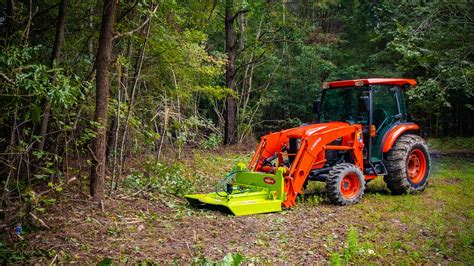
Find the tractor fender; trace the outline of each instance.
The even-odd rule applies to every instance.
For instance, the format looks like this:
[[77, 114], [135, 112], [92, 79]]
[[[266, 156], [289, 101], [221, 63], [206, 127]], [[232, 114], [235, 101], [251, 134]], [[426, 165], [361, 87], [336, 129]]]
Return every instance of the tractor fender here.
[[384, 138], [383, 143], [382, 149], [383, 153], [385, 153], [389, 151], [392, 147], [397, 139], [403, 134], [408, 131], [417, 130], [419, 129], [419, 126], [414, 123], [402, 123], [393, 127], [392, 129], [387, 132]]

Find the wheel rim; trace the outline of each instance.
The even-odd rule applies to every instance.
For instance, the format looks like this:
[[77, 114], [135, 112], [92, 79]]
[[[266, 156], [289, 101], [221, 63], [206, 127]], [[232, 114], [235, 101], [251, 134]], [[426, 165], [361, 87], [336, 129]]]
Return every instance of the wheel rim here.
[[359, 179], [357, 175], [353, 173], [350, 173], [343, 178], [340, 184], [341, 195], [347, 199], [350, 199], [355, 197], [358, 195], [360, 187], [360, 183]]
[[409, 179], [412, 183], [417, 184], [421, 182], [424, 178], [426, 171], [426, 158], [424, 152], [419, 149], [414, 149], [410, 154], [408, 157], [407, 164], [407, 174]]

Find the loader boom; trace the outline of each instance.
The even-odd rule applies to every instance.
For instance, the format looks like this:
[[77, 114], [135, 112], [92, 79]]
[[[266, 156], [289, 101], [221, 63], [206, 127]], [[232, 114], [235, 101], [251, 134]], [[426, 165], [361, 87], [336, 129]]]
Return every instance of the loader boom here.
[[[331, 124], [323, 125], [319, 124], [306, 126], [293, 130], [289, 130], [270, 134], [262, 137], [258, 148], [248, 167], [249, 170], [271, 173], [275, 168], [266, 168], [262, 165], [265, 159], [275, 154], [278, 154], [279, 162], [275, 167], [285, 167], [283, 159], [286, 148], [289, 144], [291, 138], [302, 140], [300, 146], [290, 167], [285, 177], [285, 191], [287, 195], [286, 199], [283, 203], [285, 207], [289, 208], [296, 205], [296, 196], [302, 193], [302, 189], [308, 177], [313, 170], [321, 169], [327, 161], [325, 154], [325, 150], [334, 150], [348, 152], [356, 165], [363, 169], [362, 150], [364, 146], [361, 138], [362, 130], [360, 125], [350, 125], [346, 123], [338, 123], [335, 125]], [[338, 138], [342, 138], [342, 145], [328, 145]], [[293, 156], [291, 153], [287, 155]]]

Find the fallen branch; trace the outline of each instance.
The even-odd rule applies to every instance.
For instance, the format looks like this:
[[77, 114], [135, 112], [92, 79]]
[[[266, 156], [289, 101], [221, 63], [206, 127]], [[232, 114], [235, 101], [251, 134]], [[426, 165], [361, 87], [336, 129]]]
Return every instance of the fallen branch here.
[[191, 250], [187, 241], [185, 240], [184, 240], [187, 247], [189, 253], [192, 259], [193, 257], [194, 259], [194, 255]]
[[144, 191], [146, 191], [147, 188], [151, 185], [151, 181], [147, 183], [144, 187], [133, 194], [132, 193], [132, 197], [133, 197], [139, 194]]
[[145, 222], [140, 220], [137, 220], [133, 221], [128, 221], [120, 223], [121, 224], [128, 224], [126, 225], [134, 224], [143, 223]]
[[4, 73], [0, 73], [0, 75], [4, 80], [13, 85], [17, 84], [16, 83], [16, 82], [7, 77]]
[[103, 224], [96, 219], [92, 217], [91, 216], [91, 220], [95, 222], [101, 226], [105, 226]]
[[29, 215], [30, 213], [30, 216], [40, 223], [42, 226], [48, 229], [50, 229], [50, 228], [43, 220], [32, 213], [30, 211]]
[[76, 177], [74, 177], [70, 179], [64, 183], [61, 183], [53, 187], [52, 187], [49, 189], [38, 194], [37, 196], [40, 196], [48, 193], [53, 190], [57, 189], [57, 188], [67, 184], [71, 183], [71, 182], [76, 180]]
[[58, 256], [58, 254], [56, 254], [52, 261], [48, 264], [51, 266], [52, 264], [53, 266]]

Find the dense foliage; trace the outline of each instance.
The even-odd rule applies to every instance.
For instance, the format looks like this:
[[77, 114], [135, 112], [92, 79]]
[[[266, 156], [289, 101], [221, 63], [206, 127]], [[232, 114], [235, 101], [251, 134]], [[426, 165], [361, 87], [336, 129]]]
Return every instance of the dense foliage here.
[[[178, 1], [161, 0], [131, 1], [119, 0], [116, 14], [110, 70], [110, 99], [108, 103], [107, 144], [108, 172], [112, 179], [112, 187], [123, 180], [121, 176], [126, 159], [152, 153], [159, 159], [165, 154], [180, 158], [188, 148], [215, 149], [222, 143], [225, 120], [226, 99], [236, 99], [238, 108], [236, 137], [239, 142], [253, 140], [264, 132], [297, 125], [314, 120], [311, 105], [318, 95], [323, 81], [369, 77], [399, 77], [416, 78], [420, 85], [408, 93], [410, 111], [414, 120], [422, 124], [423, 134], [433, 136], [472, 136], [474, 129], [473, 121], [474, 41], [473, 21], [474, 7], [469, 1], [359, 1], [355, 0], [295, 1]], [[0, 59], [0, 173], [4, 200], [13, 192], [24, 193], [31, 184], [41, 184], [56, 188], [74, 176], [87, 178], [86, 165], [91, 157], [91, 142], [101, 124], [94, 121], [96, 56], [101, 22], [102, 1], [41, 0], [37, 1], [7, 0], [0, 7], [0, 24], [2, 33]], [[235, 90], [226, 86], [225, 74], [227, 61], [225, 42], [224, 13], [231, 3], [236, 50]], [[61, 21], [61, 8], [65, 2], [63, 41], [58, 43]]]

